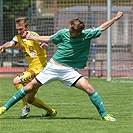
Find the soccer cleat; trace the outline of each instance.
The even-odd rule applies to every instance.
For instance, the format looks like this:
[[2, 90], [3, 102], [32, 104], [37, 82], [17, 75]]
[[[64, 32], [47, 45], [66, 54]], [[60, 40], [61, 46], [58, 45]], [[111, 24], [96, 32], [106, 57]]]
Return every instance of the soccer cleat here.
[[53, 109], [52, 110], [47, 112], [45, 115], [43, 114], [42, 113], [42, 117], [51, 117], [52, 118], [56, 116], [57, 115], [57, 111]]
[[0, 115], [2, 115], [6, 110], [7, 109], [3, 106], [1, 107], [0, 108]]
[[26, 107], [22, 108], [22, 111], [20, 115], [20, 118], [27, 118], [25, 117], [29, 114], [27, 113], [30, 112], [30, 108], [29, 107]]
[[102, 118], [103, 120], [110, 121], [116, 121], [116, 119], [112, 117], [113, 116], [108, 114]]

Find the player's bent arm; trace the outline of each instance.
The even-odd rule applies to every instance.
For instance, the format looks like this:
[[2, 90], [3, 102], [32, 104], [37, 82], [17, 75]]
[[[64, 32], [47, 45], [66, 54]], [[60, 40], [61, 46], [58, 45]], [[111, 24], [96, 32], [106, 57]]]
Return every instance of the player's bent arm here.
[[118, 12], [116, 16], [112, 19], [108, 21], [107, 21], [100, 26], [99, 26], [102, 31], [104, 31], [108, 28], [118, 20], [123, 16], [123, 13], [122, 12]]
[[2, 50], [12, 47], [14, 47], [16, 45], [11, 41], [4, 43], [1, 47], [0, 45], [0, 50], [1, 50], [4, 49]]
[[48, 44], [46, 43], [42, 43], [40, 46], [41, 50], [42, 49], [48, 50]]
[[50, 36], [34, 36], [26, 35], [26, 39], [35, 41], [39, 42], [43, 42], [49, 44], [47, 43], [52, 42], [50, 40]]

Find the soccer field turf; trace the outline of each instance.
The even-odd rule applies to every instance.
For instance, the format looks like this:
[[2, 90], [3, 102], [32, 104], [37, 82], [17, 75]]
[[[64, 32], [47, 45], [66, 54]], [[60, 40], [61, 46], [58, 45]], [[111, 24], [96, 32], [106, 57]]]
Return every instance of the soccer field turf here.
[[[127, 82], [107, 82], [106, 79], [88, 79], [91, 84], [100, 95], [103, 101], [108, 114], [113, 114], [117, 121], [113, 122], [102, 121], [96, 109], [92, 104], [87, 95], [83, 92], [77, 89], [73, 88], [69, 89], [62, 85], [60, 82], [56, 81], [49, 84], [41, 87], [36, 96], [41, 99], [49, 105], [57, 110], [58, 114], [54, 119], [46, 118], [41, 117], [42, 114], [47, 112], [30, 105], [31, 110], [28, 117], [25, 119], [20, 119], [19, 116], [21, 109], [21, 101], [20, 101], [12, 107], [6, 112], [0, 116], [0, 133], [132, 133], [133, 131], [132, 116], [133, 106], [132, 102], [133, 98], [132, 84]], [[9, 99], [16, 91], [12, 84], [12, 78], [0, 78], [0, 106], [4, 105]]]

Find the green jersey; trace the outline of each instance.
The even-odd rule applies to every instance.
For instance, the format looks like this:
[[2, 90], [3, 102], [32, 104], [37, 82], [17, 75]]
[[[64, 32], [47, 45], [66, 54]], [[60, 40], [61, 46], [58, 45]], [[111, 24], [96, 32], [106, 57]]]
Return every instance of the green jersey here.
[[90, 43], [91, 39], [96, 38], [100, 36], [102, 32], [100, 28], [97, 28], [93, 29], [89, 29], [83, 30], [79, 37], [71, 37], [69, 31], [69, 29], [64, 29], [60, 30], [55, 34], [50, 36], [50, 40], [55, 44], [58, 46], [56, 53], [52, 56], [53, 60], [60, 64], [67, 66], [69, 66], [75, 68], [83, 68], [87, 65], [86, 64], [88, 57], [90, 49]]

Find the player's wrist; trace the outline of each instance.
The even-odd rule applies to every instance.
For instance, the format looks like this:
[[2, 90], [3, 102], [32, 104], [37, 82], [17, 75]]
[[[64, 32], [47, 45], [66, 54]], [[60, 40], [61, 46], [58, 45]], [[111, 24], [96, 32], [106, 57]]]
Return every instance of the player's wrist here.
[[4, 50], [4, 48], [1, 48], [0, 51], [1, 54]]

